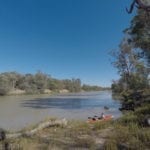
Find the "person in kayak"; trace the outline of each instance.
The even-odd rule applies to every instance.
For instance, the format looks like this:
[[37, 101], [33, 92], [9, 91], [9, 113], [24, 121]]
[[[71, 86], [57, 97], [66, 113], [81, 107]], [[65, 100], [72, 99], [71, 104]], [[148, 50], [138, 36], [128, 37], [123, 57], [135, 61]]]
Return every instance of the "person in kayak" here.
[[104, 113], [102, 112], [100, 117], [97, 119], [101, 120], [99, 119], [104, 119], [105, 117]]

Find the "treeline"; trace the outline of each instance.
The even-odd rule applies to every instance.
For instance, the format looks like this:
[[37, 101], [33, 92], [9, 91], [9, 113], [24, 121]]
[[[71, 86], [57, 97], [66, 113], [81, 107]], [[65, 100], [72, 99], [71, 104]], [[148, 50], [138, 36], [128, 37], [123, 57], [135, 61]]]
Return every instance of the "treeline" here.
[[83, 90], [86, 91], [95, 91], [102, 90], [102, 88], [97, 86], [83, 85], [82, 87], [81, 80], [79, 79], [67, 79], [61, 80], [53, 78], [49, 75], [39, 71], [35, 74], [22, 74], [15, 72], [9, 72], [1, 73], [0, 76], [0, 95], [6, 95], [16, 90], [24, 91], [24, 93], [31, 94], [41, 93], [41, 94], [46, 92], [58, 92], [62, 91], [71, 92], [79, 92]]
[[89, 85], [85, 84], [83, 84], [82, 89], [85, 91], [95, 91], [106, 90], [110, 90], [110, 88], [108, 87], [102, 87], [94, 85], [94, 86]]

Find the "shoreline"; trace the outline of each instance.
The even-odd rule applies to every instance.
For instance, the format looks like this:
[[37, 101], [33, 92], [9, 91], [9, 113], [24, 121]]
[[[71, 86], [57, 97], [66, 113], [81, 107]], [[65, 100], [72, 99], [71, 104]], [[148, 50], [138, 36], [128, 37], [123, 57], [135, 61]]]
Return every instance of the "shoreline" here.
[[82, 93], [80, 94], [85, 93], [90, 93], [94, 92], [92, 93], [97, 92], [110, 91], [111, 93], [111, 89], [109, 90], [105, 89], [107, 90], [103, 89], [105, 90], [93, 91], [87, 91], [73, 92], [58, 92], [44, 93], [12, 93], [4, 95], [0, 95], [0, 99], [1, 97], [10, 96], [26, 96], [30, 95], [28, 96], [32, 95], [30, 96], [35, 95], [40, 95], [38, 96], [42, 95], [40, 96], [45, 95], [54, 96], [69, 95], [78, 94]]

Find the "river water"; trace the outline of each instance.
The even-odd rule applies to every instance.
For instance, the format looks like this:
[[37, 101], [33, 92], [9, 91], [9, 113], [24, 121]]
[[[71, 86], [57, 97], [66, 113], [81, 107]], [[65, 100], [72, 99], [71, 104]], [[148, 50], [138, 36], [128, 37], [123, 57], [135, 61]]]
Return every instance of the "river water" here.
[[[118, 118], [121, 114], [121, 113], [118, 109], [120, 106], [120, 102], [117, 100], [113, 99], [110, 91], [102, 91], [100, 92], [92, 92], [82, 93], [63, 95], [54, 96], [44, 95], [36, 95], [14, 96], [8, 96], [0, 97], [0, 128], [2, 128], [11, 131], [17, 131], [22, 129], [28, 126], [36, 124], [46, 118], [54, 117], [59, 118], [73, 119], [82, 120], [86, 120], [89, 116], [91, 117], [95, 115], [100, 115], [103, 111], [105, 115], [106, 114], [113, 114], [115, 118]], [[104, 109], [104, 105], [110, 108], [107, 110]]]

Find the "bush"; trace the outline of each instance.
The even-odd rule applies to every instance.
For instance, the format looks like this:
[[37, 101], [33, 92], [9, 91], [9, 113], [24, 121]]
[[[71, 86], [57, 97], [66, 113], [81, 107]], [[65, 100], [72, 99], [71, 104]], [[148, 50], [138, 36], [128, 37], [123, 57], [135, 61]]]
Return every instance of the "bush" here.
[[128, 113], [123, 116], [119, 119], [117, 121], [118, 123], [124, 125], [128, 125], [130, 123], [137, 123], [138, 119], [138, 118], [133, 112], [129, 112], [131, 113]]
[[150, 104], [145, 105], [145, 103], [143, 106], [135, 109], [135, 112], [128, 112], [124, 114], [124, 116], [119, 119], [113, 124], [114, 128], [114, 130], [105, 144], [105, 149], [111, 150], [116, 149], [134, 149], [132, 150], [140, 149], [138, 150], [148, 149], [150, 146], [150, 128], [148, 127], [144, 127], [143, 124], [143, 118], [149, 114], [150, 106]]

